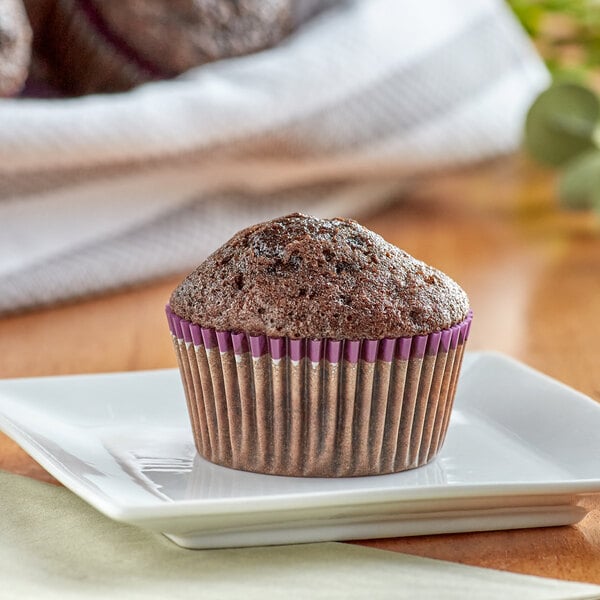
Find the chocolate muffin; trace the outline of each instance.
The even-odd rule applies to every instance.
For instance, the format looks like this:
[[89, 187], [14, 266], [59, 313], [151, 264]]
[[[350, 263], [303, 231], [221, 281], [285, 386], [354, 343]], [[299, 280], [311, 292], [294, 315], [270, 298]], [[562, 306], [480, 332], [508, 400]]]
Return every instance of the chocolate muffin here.
[[31, 29], [21, 0], [3, 0], [0, 4], [0, 97], [9, 97], [17, 95], [22, 88], [27, 77], [31, 51]]
[[[124, 91], [146, 81], [171, 78], [194, 67], [218, 60], [252, 53], [277, 44], [311, 16], [340, 0], [55, 0], [36, 48], [53, 63], [64, 90], [74, 94]], [[37, 0], [26, 0], [29, 11], [38, 11]]]
[[323, 219], [293, 214], [241, 230], [182, 281], [171, 296], [167, 312], [181, 370], [198, 452], [209, 460], [225, 466], [264, 473], [304, 476], [354, 476], [395, 472], [423, 465], [436, 455], [444, 439], [471, 317], [466, 293], [446, 275], [416, 259], [354, 221], [345, 219]]

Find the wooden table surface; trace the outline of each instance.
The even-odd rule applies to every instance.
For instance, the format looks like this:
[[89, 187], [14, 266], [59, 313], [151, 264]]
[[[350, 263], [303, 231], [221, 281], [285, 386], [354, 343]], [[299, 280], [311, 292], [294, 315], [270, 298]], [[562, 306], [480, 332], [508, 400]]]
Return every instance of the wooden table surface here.
[[[553, 174], [542, 170], [518, 156], [448, 174], [438, 175], [416, 185], [394, 204], [362, 220], [364, 224], [407, 251], [449, 273], [468, 291], [476, 317], [469, 346], [469, 350], [494, 349], [515, 357], [600, 401], [600, 225], [591, 214], [562, 212], [555, 206]], [[163, 306], [180, 275], [150, 285], [68, 305], [0, 319], [0, 378], [147, 369], [176, 366], [171, 342], [165, 330]], [[600, 499], [589, 499], [592, 511], [578, 526], [378, 540], [361, 543], [387, 549], [482, 566], [572, 580], [600, 583]], [[53, 479], [14, 443], [0, 433], [0, 468], [45, 481]]]

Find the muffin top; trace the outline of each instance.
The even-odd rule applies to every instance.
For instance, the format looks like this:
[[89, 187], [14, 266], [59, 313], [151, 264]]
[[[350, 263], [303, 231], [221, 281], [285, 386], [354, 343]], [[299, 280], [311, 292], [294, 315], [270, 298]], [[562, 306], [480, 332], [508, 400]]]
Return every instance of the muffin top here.
[[211, 255], [174, 290], [170, 300], [171, 309], [179, 316], [204, 327], [296, 338], [376, 339], [426, 334], [447, 328], [464, 320], [469, 312], [468, 298], [463, 290], [448, 276], [416, 259], [353, 220], [337, 218], [321, 219], [296, 213], [243, 229]]

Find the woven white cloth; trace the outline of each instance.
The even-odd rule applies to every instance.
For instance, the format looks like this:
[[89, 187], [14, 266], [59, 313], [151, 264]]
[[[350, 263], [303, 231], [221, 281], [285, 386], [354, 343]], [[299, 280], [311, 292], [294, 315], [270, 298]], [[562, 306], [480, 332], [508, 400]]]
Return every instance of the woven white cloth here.
[[394, 0], [349, 0], [312, 20], [278, 47], [246, 57], [221, 61], [195, 69], [175, 80], [147, 84], [129, 93], [60, 100], [13, 99], [0, 102], [0, 312], [9, 312], [105, 290], [192, 268], [242, 226], [294, 210], [325, 216], [355, 216], [398, 193], [405, 177], [513, 151], [519, 144], [524, 115], [534, 96], [549, 82], [547, 72], [503, 0], [422, 0], [413, 3]]

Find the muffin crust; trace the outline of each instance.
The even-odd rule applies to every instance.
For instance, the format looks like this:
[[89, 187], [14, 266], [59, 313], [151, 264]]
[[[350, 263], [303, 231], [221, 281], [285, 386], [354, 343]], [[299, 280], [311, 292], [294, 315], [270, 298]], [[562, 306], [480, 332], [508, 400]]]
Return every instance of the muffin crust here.
[[176, 288], [170, 299], [170, 307], [179, 316], [203, 327], [296, 338], [367, 339], [421, 335], [445, 329], [464, 320], [470, 310], [467, 295], [450, 277], [414, 258], [356, 222], [348, 219], [320, 219], [295, 213], [244, 229], [211, 255]]

